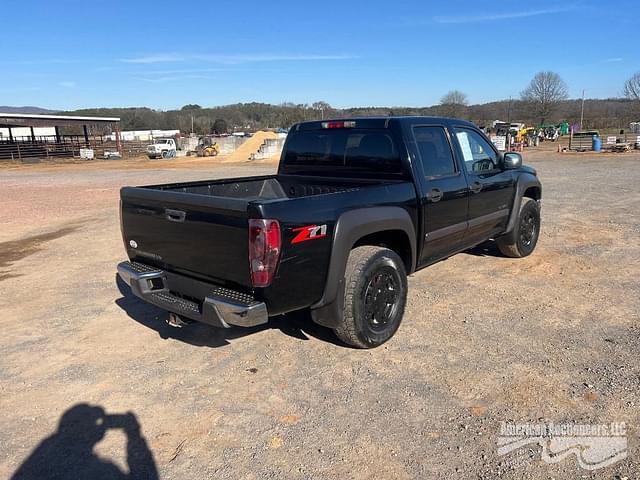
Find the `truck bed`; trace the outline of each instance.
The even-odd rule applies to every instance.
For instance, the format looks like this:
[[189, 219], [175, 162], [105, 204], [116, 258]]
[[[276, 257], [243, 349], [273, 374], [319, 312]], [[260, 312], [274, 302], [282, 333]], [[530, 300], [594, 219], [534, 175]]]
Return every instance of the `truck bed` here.
[[151, 186], [146, 188], [157, 190], [239, 199], [249, 201], [295, 198], [342, 192], [355, 189], [369, 182], [365, 180], [359, 181], [349, 180], [345, 181], [334, 178], [323, 180], [315, 178], [287, 176], [273, 176], [269, 177], [252, 177], [240, 179], [226, 180], [203, 181]]
[[[131, 260], [243, 291], [251, 290], [248, 256], [248, 218], [275, 218], [279, 220], [285, 237], [282, 241], [289, 243], [294, 234], [290, 228], [323, 220], [327, 221], [341, 209], [378, 202], [397, 181], [389, 181], [284, 175], [227, 179], [135, 187], [124, 187], [121, 191], [122, 230], [128, 255]], [[408, 198], [416, 196], [411, 183], [402, 188]], [[319, 243], [305, 248], [320, 248]], [[282, 244], [285, 250], [291, 247]], [[283, 254], [286, 262], [286, 250]]]

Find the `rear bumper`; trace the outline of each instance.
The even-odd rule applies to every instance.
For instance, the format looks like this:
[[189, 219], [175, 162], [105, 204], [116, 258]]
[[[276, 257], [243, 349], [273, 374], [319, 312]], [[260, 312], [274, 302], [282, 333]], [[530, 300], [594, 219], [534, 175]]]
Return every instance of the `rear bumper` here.
[[[268, 320], [268, 312], [265, 304], [254, 299], [249, 295], [212, 285], [168, 272], [136, 262], [121, 262], [117, 268], [119, 276], [130, 286], [133, 293], [140, 298], [154, 305], [187, 318], [218, 327], [227, 328], [234, 326], [250, 327], [265, 324]], [[199, 298], [204, 296], [204, 301], [198, 302], [178, 296], [171, 292], [178, 292], [191, 298]], [[205, 291], [204, 295], [198, 294]]]

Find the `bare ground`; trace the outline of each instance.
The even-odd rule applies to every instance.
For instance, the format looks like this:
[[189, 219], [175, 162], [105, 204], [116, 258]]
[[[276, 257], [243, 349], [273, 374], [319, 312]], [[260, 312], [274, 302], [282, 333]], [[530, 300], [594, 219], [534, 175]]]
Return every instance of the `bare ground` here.
[[[489, 243], [419, 272], [411, 278], [407, 313], [398, 334], [386, 345], [370, 352], [343, 347], [330, 331], [314, 325], [304, 313], [275, 318], [267, 328], [218, 330], [200, 324], [176, 331], [164, 323], [165, 313], [141, 302], [115, 281], [114, 267], [124, 256], [117, 215], [119, 186], [125, 185], [268, 173], [274, 165], [219, 166], [210, 161], [111, 162], [76, 165], [16, 167], [0, 169], [0, 320], [3, 334], [0, 340], [0, 477], [9, 477], [26, 461], [25, 469], [44, 465], [51, 472], [76, 472], [88, 455], [102, 459], [87, 467], [93, 479], [115, 466], [150, 479], [155, 468], [162, 478], [617, 478], [640, 476], [638, 450], [640, 355], [640, 250], [640, 155], [573, 155], [527, 152], [525, 160], [537, 168], [544, 184], [543, 231], [536, 253], [524, 260], [502, 258]], [[499, 457], [496, 444], [500, 422], [541, 422], [592, 423], [627, 422], [628, 459], [593, 472], [579, 468], [574, 455], [554, 464], [543, 463], [536, 445]], [[83, 403], [99, 406], [109, 414], [132, 412], [133, 416], [111, 417], [101, 426], [96, 423], [95, 410], [76, 406]]]

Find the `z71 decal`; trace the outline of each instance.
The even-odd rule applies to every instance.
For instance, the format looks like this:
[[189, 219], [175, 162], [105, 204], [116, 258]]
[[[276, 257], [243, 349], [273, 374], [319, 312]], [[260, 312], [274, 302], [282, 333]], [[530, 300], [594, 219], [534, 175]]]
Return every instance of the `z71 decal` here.
[[327, 225], [326, 224], [322, 225], [311, 225], [292, 229], [293, 232], [298, 232], [291, 242], [293, 244], [295, 244], [310, 240], [313, 240], [321, 238], [326, 237], [327, 233]]

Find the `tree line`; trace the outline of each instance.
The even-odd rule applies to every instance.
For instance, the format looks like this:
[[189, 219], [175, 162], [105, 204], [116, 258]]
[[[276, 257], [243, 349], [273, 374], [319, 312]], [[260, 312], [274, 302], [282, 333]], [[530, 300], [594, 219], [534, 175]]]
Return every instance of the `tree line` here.
[[[574, 124], [579, 123], [582, 127], [597, 129], [625, 128], [633, 121], [640, 119], [640, 72], [636, 73], [624, 83], [624, 98], [570, 100], [567, 85], [557, 73], [550, 71], [542, 71], [537, 73], [515, 101], [511, 99], [480, 105], [468, 106], [467, 95], [458, 90], [450, 91], [442, 97], [439, 106], [441, 112], [448, 116], [469, 118], [477, 123], [485, 123], [490, 118], [497, 118], [501, 114], [503, 121], [519, 121], [534, 125], [542, 125], [546, 123], [557, 123], [562, 120]], [[506, 117], [504, 110], [506, 105]]]
[[[422, 107], [379, 107], [335, 108], [323, 101], [307, 104], [284, 103], [277, 105], [253, 102], [205, 108], [195, 104], [186, 105], [180, 109], [164, 111], [147, 108], [98, 108], [78, 110], [66, 113], [79, 115], [114, 116], [121, 117], [121, 130], [177, 129], [185, 133], [207, 134], [216, 133], [220, 134], [269, 128], [288, 128], [293, 124], [301, 121], [327, 118], [378, 115], [426, 115], [456, 117], [469, 120], [481, 126], [490, 125], [494, 120], [522, 122], [532, 125], [567, 121], [573, 125], [580, 122], [583, 99], [568, 99], [568, 87], [556, 72], [538, 72], [517, 99], [507, 99], [481, 104], [470, 105], [465, 94], [458, 90], [453, 90], [444, 95], [438, 105]], [[624, 97], [605, 99], [586, 99], [584, 103], [584, 128], [603, 129], [626, 129], [631, 121], [640, 121], [640, 71], [624, 84]]]

